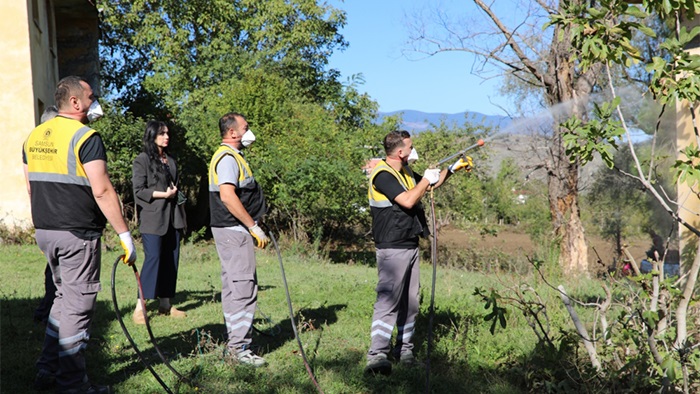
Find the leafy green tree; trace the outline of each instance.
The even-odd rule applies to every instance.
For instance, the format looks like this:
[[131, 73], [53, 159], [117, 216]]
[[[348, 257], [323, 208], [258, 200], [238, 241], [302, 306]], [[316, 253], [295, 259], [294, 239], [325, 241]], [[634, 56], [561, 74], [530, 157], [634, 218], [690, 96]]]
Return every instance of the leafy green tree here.
[[252, 0], [234, 1], [222, 0], [206, 1], [202, 0], [182, 1], [124, 0], [100, 2], [102, 20], [105, 79], [109, 88], [122, 92], [125, 101], [136, 102], [143, 96], [154, 96], [170, 107], [177, 108], [183, 104], [182, 100], [198, 89], [214, 86], [249, 69], [264, 68], [297, 81], [305, 96], [322, 100], [327, 95], [324, 90], [336, 91], [334, 73], [325, 71], [329, 55], [336, 49], [343, 49], [346, 44], [337, 31], [346, 21], [343, 13], [329, 6], [319, 5], [314, 0], [274, 1], [261, 2]]
[[525, 203], [517, 205], [516, 210], [519, 220], [525, 231], [537, 245], [544, 245], [550, 237], [551, 231], [551, 220], [546, 185], [540, 180], [528, 180], [526, 184], [521, 185], [522, 190], [528, 194]]
[[108, 150], [108, 164], [111, 180], [122, 201], [133, 201], [133, 194], [131, 186], [131, 170], [133, 159], [142, 151], [142, 141], [146, 123], [123, 111], [119, 106], [120, 102], [110, 102], [103, 106], [105, 115], [94, 124], [95, 129], [99, 131]]
[[[339, 72], [327, 69], [328, 58], [334, 50], [342, 50], [347, 44], [338, 32], [345, 22], [345, 13], [313, 0], [231, 1], [119, 0], [100, 3], [102, 39], [103, 77], [110, 100], [122, 101], [126, 119], [160, 118], [172, 122], [181, 146], [178, 151], [183, 174], [182, 185], [190, 198], [191, 229], [196, 230], [207, 224], [207, 168], [210, 156], [219, 143], [218, 120], [225, 112], [234, 111], [245, 115], [258, 140], [248, 151], [248, 158], [268, 197], [271, 209], [268, 219], [282, 230], [288, 229], [299, 238], [328, 236], [367, 220], [367, 215], [356, 207], [366, 205], [365, 182], [360, 169], [371, 153], [362, 147], [384, 131], [372, 122], [378, 106], [365, 94], [360, 94], [356, 88], [362, 78], [356, 77], [345, 83], [338, 80]], [[129, 160], [117, 160], [118, 165], [126, 164]]]
[[[460, 218], [477, 221], [484, 217], [485, 211], [485, 196], [483, 191], [482, 180], [485, 176], [480, 167], [480, 158], [484, 157], [485, 151], [474, 150], [465, 154], [473, 158], [475, 165], [470, 174], [459, 173], [452, 177], [449, 181], [434, 192], [436, 214], [442, 217]], [[475, 143], [479, 136], [485, 135], [488, 130], [468, 123], [462, 128], [452, 127], [443, 122], [438, 125], [433, 125], [434, 130], [425, 131], [413, 136], [413, 144], [419, 154], [420, 158], [412, 168], [420, 174], [428, 167], [434, 165], [444, 158], [449, 156]], [[428, 209], [428, 199], [423, 201]], [[444, 163], [443, 168], [447, 166], [453, 163]]]
[[494, 212], [499, 223], [508, 224], [516, 224], [519, 220], [517, 210], [516, 191], [520, 193], [519, 181], [522, 177], [519, 169], [512, 158], [508, 158], [501, 163], [501, 166], [495, 178], [489, 180], [485, 188], [488, 197], [490, 210]]
[[[613, 242], [617, 258], [621, 257], [623, 253], [622, 249], [624, 240], [631, 236], [641, 234], [655, 226], [651, 222], [650, 207], [653, 202], [645, 192], [638, 185], [636, 181], [617, 171], [610, 171], [606, 166], [596, 172], [593, 183], [589, 191], [585, 194], [585, 198], [590, 208], [593, 222], [597, 227], [598, 231], [604, 238]], [[628, 150], [623, 150], [614, 156], [615, 167], [625, 172], [631, 171], [634, 163]]]

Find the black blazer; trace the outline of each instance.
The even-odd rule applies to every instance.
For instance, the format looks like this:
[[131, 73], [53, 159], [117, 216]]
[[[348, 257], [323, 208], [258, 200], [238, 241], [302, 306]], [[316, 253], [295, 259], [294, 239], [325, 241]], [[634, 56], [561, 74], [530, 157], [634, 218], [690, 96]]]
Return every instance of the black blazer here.
[[[146, 153], [142, 152], [135, 159], [133, 163], [132, 183], [139, 222], [139, 228], [141, 233], [161, 235], [165, 235], [171, 225], [176, 229], [186, 229], [186, 219], [183, 205], [177, 206], [177, 196], [169, 199], [157, 198], [152, 197], [154, 191], [165, 191], [169, 185], [166, 179], [158, 179], [150, 167], [150, 161]], [[171, 156], [167, 155], [171, 178], [177, 182], [178, 178], [176, 160]]]

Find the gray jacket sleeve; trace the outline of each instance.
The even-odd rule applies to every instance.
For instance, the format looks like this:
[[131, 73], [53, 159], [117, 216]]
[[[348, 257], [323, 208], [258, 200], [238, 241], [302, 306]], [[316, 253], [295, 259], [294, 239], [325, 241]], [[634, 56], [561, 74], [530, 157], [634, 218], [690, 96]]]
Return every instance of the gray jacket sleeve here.
[[[172, 199], [152, 198], [153, 191], [165, 191], [168, 186], [165, 179], [158, 178], [149, 165], [149, 159], [145, 153], [140, 153], [133, 162], [132, 184], [139, 223], [139, 228], [141, 233], [160, 235], [164, 235], [172, 224], [172, 220], [176, 203], [176, 199]], [[173, 159], [169, 164], [174, 167], [176, 164]]]

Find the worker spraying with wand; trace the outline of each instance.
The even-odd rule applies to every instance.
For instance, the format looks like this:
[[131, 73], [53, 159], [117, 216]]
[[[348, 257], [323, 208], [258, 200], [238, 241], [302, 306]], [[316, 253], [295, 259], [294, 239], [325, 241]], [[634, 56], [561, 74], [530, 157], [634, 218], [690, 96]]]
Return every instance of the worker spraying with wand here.
[[[377, 294], [371, 326], [371, 344], [367, 354], [366, 373], [390, 374], [392, 367], [390, 357], [405, 366], [421, 365], [414, 356], [412, 339], [416, 317], [419, 309], [419, 237], [427, 237], [430, 233], [421, 199], [428, 191], [439, 187], [455, 172], [472, 167], [472, 160], [462, 151], [439, 162], [439, 165], [458, 156], [456, 161], [445, 169], [429, 168], [420, 176], [411, 170], [410, 165], [419, 158], [408, 131], [391, 131], [383, 140], [386, 157], [375, 166], [369, 177], [368, 197], [372, 216], [372, 234], [375, 242], [378, 273]], [[391, 340], [394, 327], [397, 328], [396, 342], [392, 349]], [[484, 145], [480, 139], [478, 146]]]

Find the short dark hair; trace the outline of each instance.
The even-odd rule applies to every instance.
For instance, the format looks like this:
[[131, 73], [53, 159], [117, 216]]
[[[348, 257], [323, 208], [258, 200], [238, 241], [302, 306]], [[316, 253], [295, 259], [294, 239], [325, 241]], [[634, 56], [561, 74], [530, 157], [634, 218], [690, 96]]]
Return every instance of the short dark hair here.
[[234, 112], [230, 112], [220, 117], [219, 124], [220, 134], [223, 139], [227, 131], [231, 128], [235, 128], [237, 121], [238, 117], [245, 119], [245, 116], [239, 113]]
[[411, 137], [409, 132], [404, 130], [396, 130], [391, 132], [386, 135], [383, 141], [383, 146], [387, 155], [393, 154], [395, 150], [399, 147], [403, 146], [403, 140]]
[[71, 96], [80, 96], [84, 89], [80, 82], [88, 83], [83, 78], [76, 76], [67, 76], [60, 80], [57, 85], [55, 93], [55, 102], [58, 109], [65, 108]]

